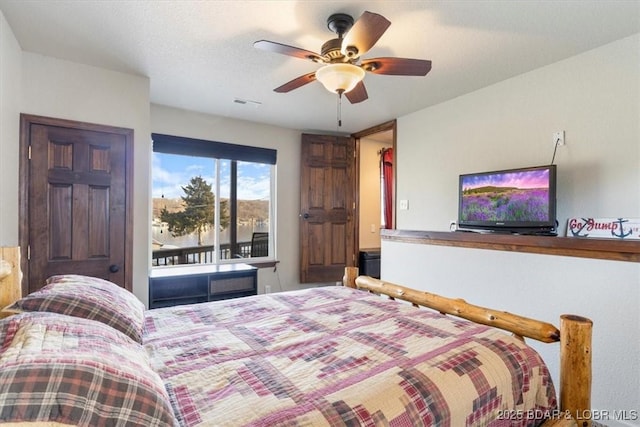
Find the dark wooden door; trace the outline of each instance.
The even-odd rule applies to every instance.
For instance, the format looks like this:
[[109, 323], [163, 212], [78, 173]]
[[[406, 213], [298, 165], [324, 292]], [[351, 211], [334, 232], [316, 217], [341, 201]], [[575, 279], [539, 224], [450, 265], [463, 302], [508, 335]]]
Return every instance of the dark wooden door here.
[[24, 251], [25, 292], [32, 292], [42, 287], [47, 277], [57, 274], [80, 274], [104, 278], [131, 290], [131, 251], [132, 247], [130, 202], [132, 130], [34, 116], [22, 115], [21, 136], [25, 160], [21, 165], [21, 180], [22, 192], [20, 241]]
[[355, 266], [355, 155], [355, 140], [351, 138], [319, 135], [302, 134], [301, 163], [300, 248], [301, 259], [300, 272], [300, 283], [319, 282], [331, 282], [340, 281], [344, 274], [344, 266]]

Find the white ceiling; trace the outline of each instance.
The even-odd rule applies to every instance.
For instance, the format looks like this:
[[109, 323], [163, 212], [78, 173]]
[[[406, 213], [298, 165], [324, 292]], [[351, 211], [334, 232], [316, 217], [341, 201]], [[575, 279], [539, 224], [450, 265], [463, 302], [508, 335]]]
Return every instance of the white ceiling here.
[[[341, 1], [231, 1], [0, 0], [0, 7], [23, 50], [118, 71], [146, 76], [150, 79], [151, 102], [222, 116], [248, 120], [307, 131], [356, 132], [625, 37], [640, 32], [640, 0], [553, 0]], [[317, 69], [318, 65], [308, 61], [255, 49], [252, 42], [265, 39], [319, 52], [322, 44], [336, 35], [326, 28], [326, 17], [337, 12], [348, 13], [356, 19], [365, 10], [382, 14], [393, 24], [364, 58], [392, 56], [433, 60], [433, 70], [425, 77], [401, 77], [368, 74], [365, 79], [369, 100], [352, 106], [345, 98], [342, 104], [342, 128], [337, 127], [337, 96], [326, 91], [317, 81], [286, 94], [274, 93], [273, 89], [294, 78]], [[235, 104], [234, 99], [257, 101], [261, 106]]]

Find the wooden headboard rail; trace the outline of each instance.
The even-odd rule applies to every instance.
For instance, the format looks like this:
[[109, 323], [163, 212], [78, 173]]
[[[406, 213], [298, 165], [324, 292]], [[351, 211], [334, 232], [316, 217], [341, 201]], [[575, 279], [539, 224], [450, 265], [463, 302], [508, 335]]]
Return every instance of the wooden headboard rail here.
[[12, 303], [21, 297], [21, 290], [22, 274], [20, 268], [20, 247], [0, 247], [0, 317], [1, 318], [7, 316], [1, 312], [4, 307]]
[[550, 323], [470, 304], [462, 299], [453, 299], [387, 282], [366, 276], [358, 276], [358, 267], [346, 267], [343, 285], [406, 301], [417, 307], [422, 306], [435, 310], [441, 313], [457, 316], [478, 323], [502, 329], [512, 333], [519, 338], [527, 337], [546, 343], [560, 342], [560, 408], [563, 414], [569, 414], [582, 426], [591, 426], [591, 350], [592, 320], [574, 315], [561, 315], [560, 320], [560, 330]]

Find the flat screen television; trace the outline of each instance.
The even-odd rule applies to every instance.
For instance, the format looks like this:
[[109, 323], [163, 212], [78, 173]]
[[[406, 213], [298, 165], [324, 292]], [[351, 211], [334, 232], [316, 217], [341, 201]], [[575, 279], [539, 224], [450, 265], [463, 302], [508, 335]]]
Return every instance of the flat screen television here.
[[459, 176], [459, 195], [458, 228], [462, 231], [501, 232], [506, 233], [555, 235], [556, 227], [556, 165], [548, 165], [498, 171], [464, 174]]

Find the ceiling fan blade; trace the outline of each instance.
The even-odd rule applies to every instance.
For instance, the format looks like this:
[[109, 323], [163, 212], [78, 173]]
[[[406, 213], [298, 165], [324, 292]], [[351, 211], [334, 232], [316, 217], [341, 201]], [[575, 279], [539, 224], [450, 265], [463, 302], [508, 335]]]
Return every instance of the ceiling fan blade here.
[[350, 91], [345, 93], [345, 95], [352, 105], [364, 101], [368, 99], [368, 95], [365, 87], [363, 81], [361, 81]]
[[371, 49], [392, 23], [381, 15], [366, 11], [358, 19], [344, 37], [341, 50], [342, 54], [351, 59], [354, 59], [364, 54]]
[[367, 71], [377, 74], [392, 75], [415, 76], [425, 76], [431, 69], [431, 60], [425, 60], [389, 57], [383, 57], [379, 58], [375, 58], [361, 61], [361, 67]]
[[266, 40], [261, 40], [254, 42], [254, 47], [266, 51], [291, 56], [302, 59], [310, 60], [314, 62], [322, 63], [326, 61], [321, 56], [314, 52], [291, 46]]
[[316, 80], [315, 71], [298, 77], [290, 81], [273, 90], [279, 93], [286, 93]]

